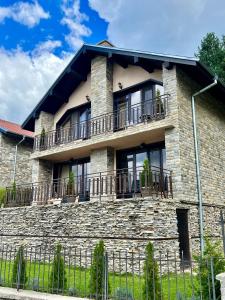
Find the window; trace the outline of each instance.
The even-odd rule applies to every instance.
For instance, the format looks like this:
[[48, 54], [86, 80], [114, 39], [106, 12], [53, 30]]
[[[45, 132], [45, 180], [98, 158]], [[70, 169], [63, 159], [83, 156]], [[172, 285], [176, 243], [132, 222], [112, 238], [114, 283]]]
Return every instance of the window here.
[[82, 139], [88, 138], [90, 135], [89, 121], [91, 117], [91, 111], [90, 104], [86, 104], [67, 111], [57, 124], [57, 128], [64, 129], [60, 133], [59, 139], [62, 140], [61, 139], [65, 140], [65, 138], [69, 140]]
[[114, 105], [116, 113], [115, 126], [115, 130], [122, 129], [126, 126], [137, 124], [143, 121], [143, 118], [147, 116], [150, 117], [154, 114], [156, 109], [153, 100], [155, 97], [163, 94], [163, 88], [161, 85], [148, 81], [146, 84], [146, 82], [131, 88], [127, 90], [115, 93]]

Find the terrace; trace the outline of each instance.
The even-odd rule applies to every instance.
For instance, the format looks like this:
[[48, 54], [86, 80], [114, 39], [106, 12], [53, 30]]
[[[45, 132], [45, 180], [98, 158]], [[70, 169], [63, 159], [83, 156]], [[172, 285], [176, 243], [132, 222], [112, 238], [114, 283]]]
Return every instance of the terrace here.
[[163, 119], [167, 116], [168, 110], [168, 104], [169, 94], [164, 94], [166, 95], [159, 96], [153, 99], [142, 102], [123, 109], [117, 109], [116, 111], [93, 118], [89, 118], [84, 121], [64, 127], [60, 127], [55, 130], [35, 136], [34, 143], [34, 151], [42, 151], [47, 150], [76, 141], [80, 141], [90, 139], [95, 136], [108, 133], [113, 133], [127, 129], [140, 124], [144, 124]]
[[173, 198], [172, 174], [169, 170], [151, 166], [151, 168], [136, 168], [136, 170], [130, 169], [119, 169], [109, 172], [94, 173], [66, 178], [53, 180], [49, 182], [31, 183], [7, 188], [5, 207], [11, 207], [52, 204], [67, 203], [75, 203], [96, 200], [100, 201], [118, 199], [139, 197], [140, 198], [149, 197]]

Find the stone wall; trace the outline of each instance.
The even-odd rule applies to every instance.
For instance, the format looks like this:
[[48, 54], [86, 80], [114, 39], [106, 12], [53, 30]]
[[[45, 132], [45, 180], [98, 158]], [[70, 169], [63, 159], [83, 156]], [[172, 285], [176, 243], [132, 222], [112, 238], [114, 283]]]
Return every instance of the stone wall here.
[[[22, 139], [20, 138], [15, 138], [11, 136], [10, 137], [0, 133], [0, 187], [11, 186], [13, 179], [14, 167], [15, 151], [15, 147], [17, 143]], [[27, 182], [31, 182], [32, 168], [31, 164], [30, 157], [32, 150], [32, 142], [27, 140], [26, 139], [23, 143], [18, 146], [17, 159], [16, 172], [16, 176], [15, 180], [17, 184], [21, 184]]]
[[[67, 246], [72, 246], [84, 249], [92, 249], [95, 243], [100, 239], [104, 239], [108, 250], [137, 251], [143, 252], [148, 239], [153, 241], [158, 256], [159, 250], [165, 255], [168, 250], [174, 256], [174, 250], [178, 253], [179, 249], [176, 213], [176, 209], [181, 208], [189, 209], [189, 232], [191, 253], [196, 254], [199, 250], [199, 236], [198, 232], [199, 222], [198, 208], [196, 204], [184, 203], [175, 200], [172, 202], [166, 199], [148, 198], [140, 199], [126, 199], [113, 201], [111, 200], [101, 202], [97, 201], [82, 203], [71, 204], [38, 206], [15, 208], [4, 208], [0, 209], [0, 232], [1, 238], [0, 242], [12, 245], [17, 245], [24, 239], [30, 245], [53, 245], [56, 240], [60, 240], [63, 245]], [[221, 240], [220, 213], [225, 207], [204, 206], [204, 226], [208, 235], [214, 235], [213, 239]]]

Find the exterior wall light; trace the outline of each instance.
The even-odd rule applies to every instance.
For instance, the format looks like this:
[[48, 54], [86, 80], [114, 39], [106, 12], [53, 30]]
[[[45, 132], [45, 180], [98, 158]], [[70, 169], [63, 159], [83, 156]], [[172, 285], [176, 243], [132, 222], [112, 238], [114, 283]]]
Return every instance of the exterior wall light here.
[[87, 94], [86, 97], [86, 98], [88, 102], [90, 102], [90, 98]]
[[121, 82], [119, 82], [118, 85], [118, 86], [121, 90], [123, 87]]

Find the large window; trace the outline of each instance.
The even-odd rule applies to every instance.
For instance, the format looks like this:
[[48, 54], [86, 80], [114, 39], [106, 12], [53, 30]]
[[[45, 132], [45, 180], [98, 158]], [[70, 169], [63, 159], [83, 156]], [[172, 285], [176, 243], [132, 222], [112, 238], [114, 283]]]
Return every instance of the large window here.
[[88, 182], [90, 171], [90, 160], [89, 158], [85, 158], [85, 159], [78, 160], [71, 165], [71, 170], [74, 174], [75, 182], [75, 188], [79, 196], [79, 201], [84, 201], [89, 200], [89, 186]]
[[155, 97], [163, 94], [163, 88], [162, 86], [151, 81], [146, 82], [148, 83], [141, 84], [131, 88], [124, 91], [119, 92], [115, 93], [114, 100], [114, 105], [116, 113], [115, 126], [116, 129], [121, 129], [125, 126], [127, 126], [141, 122], [142, 122], [143, 118], [147, 116], [151, 117], [154, 113], [155, 107], [153, 100]]
[[57, 126], [59, 128], [64, 128], [66, 131], [71, 140], [78, 139], [83, 139], [88, 138], [90, 134], [89, 129], [89, 125], [88, 121], [90, 120], [91, 116], [91, 111], [90, 104], [85, 104], [66, 112], [66, 113], [61, 119], [58, 123]]
[[131, 192], [138, 192], [140, 189], [143, 172], [145, 172], [147, 166], [147, 173], [150, 174], [151, 172], [151, 177], [155, 184], [159, 184], [159, 179], [162, 175], [165, 168], [166, 170], [166, 154], [165, 149], [163, 144], [158, 144], [154, 145], [143, 145], [137, 148], [119, 151], [117, 153], [117, 164], [118, 174], [125, 174], [128, 181], [127, 185], [130, 187]]

